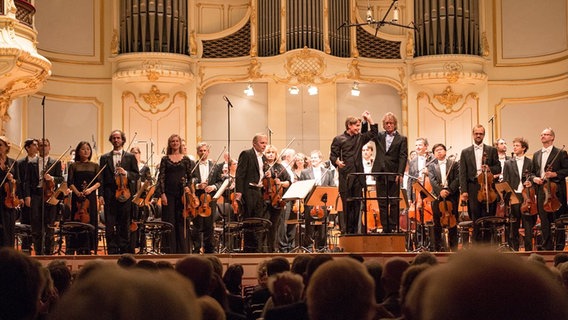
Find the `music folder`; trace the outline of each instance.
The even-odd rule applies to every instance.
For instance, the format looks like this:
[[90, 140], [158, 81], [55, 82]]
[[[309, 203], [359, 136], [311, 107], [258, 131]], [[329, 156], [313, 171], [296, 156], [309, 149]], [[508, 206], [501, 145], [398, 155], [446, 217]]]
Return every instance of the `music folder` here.
[[511, 196], [515, 193], [511, 187], [508, 182], [499, 182], [495, 184], [495, 188], [497, 192], [501, 198], [501, 201], [504, 201], [504, 195], [505, 197], [508, 193], [509, 195], [510, 205], [516, 204], [520, 203], [518, 198], [515, 196], [516, 197]]
[[283, 200], [288, 201], [301, 199], [305, 199], [314, 189], [316, 180], [315, 179], [311, 180], [304, 180], [293, 182], [282, 197]]

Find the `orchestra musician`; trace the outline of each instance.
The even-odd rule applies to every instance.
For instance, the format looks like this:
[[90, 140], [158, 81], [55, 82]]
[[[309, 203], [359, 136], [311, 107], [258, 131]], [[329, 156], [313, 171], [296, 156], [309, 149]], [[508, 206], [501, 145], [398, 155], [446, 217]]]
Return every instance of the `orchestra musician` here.
[[[551, 224], [559, 217], [567, 213], [566, 202], [566, 188], [565, 179], [568, 174], [568, 163], [567, 152], [554, 146], [555, 132], [550, 128], [546, 128], [541, 132], [540, 137], [542, 148], [534, 153], [533, 158], [533, 168], [531, 177], [531, 181], [536, 184], [537, 192], [538, 213], [541, 222], [542, 242], [542, 250], [563, 250], [565, 240], [565, 236], [564, 232], [556, 232], [556, 248], [553, 244], [551, 232]], [[553, 202], [560, 202], [557, 211], [552, 208], [545, 208], [545, 199]]]
[[524, 188], [532, 188], [530, 181], [526, 181], [532, 170], [532, 160], [525, 156], [529, 146], [527, 140], [521, 137], [518, 137], [513, 139], [513, 151], [514, 157], [504, 162], [503, 173], [503, 181], [508, 183], [514, 191], [519, 203], [510, 205], [510, 214], [511, 232], [509, 235], [509, 244], [515, 251], [519, 251], [519, 230], [521, 222], [525, 231], [524, 240], [524, 247], [525, 251], [532, 251], [533, 227], [535, 226], [537, 215], [521, 214], [521, 205], [523, 202], [523, 197], [522, 193]]
[[[17, 159], [17, 165], [19, 176], [19, 180], [22, 182], [26, 180], [26, 174], [28, 170], [28, 163], [37, 157], [38, 153], [38, 146], [39, 140], [32, 138], [27, 138], [24, 143], [24, 148], [26, 151], [27, 155], [21, 159]], [[21, 211], [20, 224], [31, 225], [31, 210], [30, 206], [25, 204], [21, 206]], [[23, 237], [21, 247], [23, 252], [27, 253], [31, 253], [31, 247], [32, 243], [28, 237]], [[24, 192], [24, 184], [19, 182], [18, 187], [18, 195], [23, 196]]]
[[132, 204], [131, 200], [136, 191], [136, 183], [139, 178], [138, 164], [135, 157], [132, 153], [122, 150], [126, 141], [126, 136], [124, 132], [120, 130], [113, 130], [109, 136], [109, 141], [113, 145], [113, 150], [101, 156], [99, 162], [101, 168], [106, 165], [101, 174], [101, 185], [98, 192], [99, 200], [100, 204], [104, 206], [106, 231], [107, 249], [109, 254], [133, 253], [134, 249], [130, 243], [130, 224], [132, 208]]
[[191, 182], [191, 176], [195, 163], [188, 157], [182, 153], [181, 138], [178, 134], [172, 134], [168, 139], [166, 155], [161, 159], [157, 185], [155, 195], [161, 199], [162, 209], [162, 221], [171, 223], [174, 227], [164, 246], [165, 253], [190, 253], [189, 242], [190, 235], [188, 231], [189, 224], [187, 218], [183, 215], [184, 209], [182, 199], [183, 194], [190, 191], [188, 186]]
[[[293, 220], [300, 219], [304, 213], [302, 210], [304, 208], [303, 203], [296, 201], [294, 203], [288, 202], [286, 206], [285, 217], [283, 220], [284, 227], [281, 235], [280, 246], [281, 252], [289, 252], [294, 246], [295, 236], [296, 238], [297, 223], [286, 223], [290, 218]], [[295, 153], [290, 163], [292, 183], [299, 181], [301, 176], [302, 171], [306, 168], [306, 156], [302, 153]]]
[[[363, 146], [362, 152], [363, 162], [363, 168], [365, 173], [371, 173], [372, 171], [373, 164], [374, 160], [374, 144], [373, 142], [369, 142]], [[376, 183], [375, 177], [371, 175], [367, 176], [366, 177], [366, 184], [369, 185], [375, 185]]]
[[[21, 182], [18, 172], [18, 166], [13, 165], [15, 160], [7, 156], [10, 150], [10, 143], [6, 136], [0, 136], [0, 181], [5, 181], [0, 190], [0, 247], [14, 247], [15, 241], [15, 236], [16, 208], [12, 208], [12, 205], [8, 205], [6, 200], [12, 187]], [[7, 186], [12, 186], [9, 188], [5, 187]]]
[[[327, 227], [324, 222], [328, 219], [323, 218], [329, 214], [326, 206], [316, 207], [305, 206], [305, 223], [306, 235], [305, 239], [308, 241], [313, 241], [315, 249], [320, 251], [326, 247], [326, 237]], [[333, 173], [330, 169], [323, 166], [323, 156], [320, 150], [313, 150], [310, 154], [311, 166], [303, 171], [300, 177], [300, 180], [315, 180], [315, 186], [335, 186], [333, 177]], [[316, 226], [316, 221], [322, 222]], [[324, 217], [317, 217], [322, 214]]]
[[493, 146], [497, 149], [498, 155], [499, 160], [501, 164], [501, 172], [497, 175], [495, 177], [496, 181], [500, 182], [503, 181], [503, 175], [504, 165], [506, 161], [510, 159], [510, 158], [507, 154], [507, 144], [505, 139], [501, 138], [499, 138], [494, 142]]
[[432, 188], [432, 192], [436, 199], [432, 202], [432, 206], [434, 227], [434, 251], [442, 251], [441, 238], [443, 226], [448, 228], [448, 242], [450, 251], [457, 251], [458, 245], [458, 234], [457, 230], [459, 191], [459, 164], [455, 160], [447, 159], [446, 154], [447, 150], [444, 144], [438, 143], [433, 146], [432, 151], [435, 158], [428, 166], [428, 174]]
[[[257, 133], [252, 140], [252, 148], [242, 151], [238, 158], [238, 164], [236, 174], [235, 197], [241, 202], [243, 209], [243, 218], [264, 218], [265, 208], [265, 204], [263, 200], [262, 187], [262, 180], [265, 175], [263, 169], [265, 158], [264, 154], [268, 141], [267, 135], [262, 133]], [[244, 242], [244, 246], [246, 250], [262, 252], [263, 248], [262, 239], [258, 239], [251, 237], [245, 237]]]
[[[63, 180], [61, 162], [48, 156], [51, 148], [49, 139], [40, 139], [38, 144], [39, 156], [28, 163], [25, 186], [25, 203], [30, 205], [31, 211], [31, 225], [34, 248], [36, 255], [51, 255], [54, 250], [53, 232], [54, 232], [53, 226], [56, 216], [56, 206], [46, 203], [45, 193], [55, 191]], [[43, 207], [43, 217], [42, 214], [42, 205]]]
[[431, 155], [428, 150], [429, 144], [426, 138], [418, 137], [415, 142], [415, 147], [416, 155], [409, 163], [408, 178], [408, 185], [407, 194], [409, 202], [413, 203], [417, 200], [416, 193], [413, 187], [414, 182], [418, 180], [420, 183], [425, 184], [425, 177], [428, 177], [428, 170], [427, 166], [431, 160]]
[[[474, 220], [473, 236], [476, 241], [480, 241], [481, 234], [478, 225], [474, 222], [478, 219], [487, 216], [494, 216], [496, 208], [496, 201], [489, 203], [489, 210], [487, 210], [487, 201], [479, 201], [478, 194], [482, 186], [479, 182], [480, 174], [485, 174], [489, 176], [495, 175], [501, 173], [501, 165], [498, 158], [497, 149], [489, 145], [484, 144], [483, 140], [485, 136], [485, 128], [479, 124], [472, 128], [473, 145], [466, 148], [461, 151], [460, 160], [460, 181], [461, 199], [468, 202], [468, 214]], [[488, 241], [490, 235], [486, 233], [487, 239], [482, 239]], [[489, 189], [494, 188], [493, 185], [488, 185]], [[489, 182], [490, 178], [484, 181]]]
[[94, 232], [90, 235], [88, 239], [81, 234], [79, 238], [69, 237], [69, 242], [66, 247], [66, 254], [71, 255], [75, 253], [80, 254], [90, 254], [89, 250], [83, 249], [89, 247], [92, 252], [96, 253], [98, 245], [98, 209], [96, 192], [99, 188], [101, 179], [99, 174], [99, 164], [95, 162], [91, 161], [92, 155], [92, 148], [89, 142], [81, 140], [75, 149], [74, 158], [68, 169], [67, 185], [73, 193], [71, 204], [71, 221], [81, 222], [91, 224], [94, 228]]
[[[277, 241], [278, 245], [277, 250], [281, 252], [288, 252], [293, 241], [294, 235], [291, 233], [295, 232], [295, 224], [287, 224], [287, 220], [289, 220], [292, 212], [293, 203], [289, 201], [286, 203], [277, 234]], [[296, 182], [296, 177], [294, 176], [293, 167], [295, 163], [295, 157], [296, 153], [294, 149], [288, 148], [282, 150], [280, 157], [280, 162], [287, 172], [290, 177], [292, 183]], [[293, 218], [296, 214], [292, 214]]]
[[[398, 121], [395, 115], [391, 112], [387, 112], [382, 119], [382, 125], [384, 130], [379, 133], [375, 140], [377, 151], [373, 167], [373, 172], [386, 173], [395, 173], [399, 175], [394, 176], [390, 175], [386, 178], [382, 177], [377, 177], [377, 196], [382, 199], [378, 201], [382, 227], [384, 233], [388, 233], [395, 232], [399, 221], [400, 205], [399, 194], [408, 157], [408, 146], [407, 137], [400, 134], [397, 130]], [[386, 200], [387, 195], [393, 199]]]
[[268, 145], [265, 150], [264, 154], [265, 158], [264, 166], [265, 176], [263, 180], [264, 186], [264, 196], [266, 212], [265, 216], [271, 221], [271, 225], [268, 231], [267, 244], [267, 248], [268, 252], [275, 252], [275, 249], [279, 247], [279, 244], [277, 236], [278, 230], [282, 228], [281, 226], [284, 222], [282, 218], [286, 204], [282, 199], [282, 197], [291, 184], [291, 178], [287, 170], [278, 160], [278, 151], [276, 147], [272, 145]]
[[[219, 169], [214, 162], [208, 158], [210, 147], [206, 142], [199, 142], [196, 147], [198, 161], [196, 170], [194, 170], [193, 176], [195, 179], [195, 195], [200, 198], [200, 208], [204, 208], [208, 209], [208, 215], [202, 215], [198, 214], [193, 221], [194, 232], [192, 232], [193, 250], [194, 253], [199, 253], [202, 247], [204, 253], [214, 253], [214, 222], [218, 216], [216, 203], [211, 201], [216, 192], [223, 182]], [[205, 204], [206, 199], [211, 200]], [[200, 211], [205, 211], [205, 209], [201, 209]], [[202, 234], [202, 243], [200, 240]]]

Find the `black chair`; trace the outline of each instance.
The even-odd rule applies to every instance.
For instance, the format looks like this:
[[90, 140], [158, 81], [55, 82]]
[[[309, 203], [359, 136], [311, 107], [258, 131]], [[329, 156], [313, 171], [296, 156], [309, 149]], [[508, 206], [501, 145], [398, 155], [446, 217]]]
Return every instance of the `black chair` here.
[[15, 246], [16, 250], [22, 250], [21, 244], [26, 240], [31, 243], [32, 239], [31, 230], [31, 225], [27, 224], [16, 223], [15, 226]]
[[[164, 241], [172, 232], [174, 228], [173, 224], [168, 222], [160, 221], [149, 221], [144, 224], [146, 239], [151, 241], [151, 250], [144, 253], [159, 254], [164, 254], [169, 251], [170, 247], [170, 241]], [[147, 251], [147, 245], [146, 248]]]
[[561, 216], [561, 217], [554, 220], [554, 225], [553, 223], [554, 228], [553, 235], [553, 243], [555, 249], [557, 245], [557, 243], [558, 237], [561, 232], [565, 233], [568, 229], [568, 216]]
[[497, 244], [501, 245], [506, 244], [506, 240], [503, 239], [504, 231], [504, 227], [508, 220], [504, 217], [490, 216], [486, 216], [476, 220], [475, 223], [478, 227], [481, 234], [481, 239], [486, 239], [487, 233], [491, 234], [490, 235], [490, 244], [492, 245]]
[[60, 236], [65, 239], [66, 251], [67, 253], [71, 253], [76, 252], [79, 254], [90, 254], [93, 246], [92, 242], [94, 238], [95, 227], [90, 224], [78, 222], [66, 222], [59, 226]]

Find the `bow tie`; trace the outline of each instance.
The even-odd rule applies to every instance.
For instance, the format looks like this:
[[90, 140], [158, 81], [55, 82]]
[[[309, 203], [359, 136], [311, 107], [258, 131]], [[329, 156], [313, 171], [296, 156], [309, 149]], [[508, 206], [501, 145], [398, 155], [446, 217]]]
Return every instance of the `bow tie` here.
[[543, 148], [542, 150], [542, 154], [543, 153], [549, 152], [547, 148]]
[[113, 155], [120, 155], [123, 153], [120, 151], [113, 151]]
[[447, 163], [447, 161], [445, 160], [437, 162], [440, 164], [438, 165], [446, 165]]
[[515, 157], [516, 160], [519, 161], [523, 160], [525, 158], [523, 157]]
[[477, 150], [482, 150], [483, 149], [483, 145], [474, 145], [474, 149]]

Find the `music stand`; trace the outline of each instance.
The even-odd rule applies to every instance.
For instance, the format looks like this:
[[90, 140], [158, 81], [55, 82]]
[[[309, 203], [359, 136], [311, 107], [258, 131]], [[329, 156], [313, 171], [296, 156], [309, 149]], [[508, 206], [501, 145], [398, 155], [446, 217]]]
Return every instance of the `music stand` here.
[[[519, 199], [515, 195], [513, 198], [514, 191], [511, 187], [508, 182], [499, 182], [495, 184], [495, 188], [504, 204], [505, 210], [505, 216], [508, 220], [509, 230], [508, 236], [510, 237], [512, 233], [512, 228], [513, 228], [512, 224], [513, 222], [510, 216], [510, 206], [516, 204], [520, 203]], [[508, 249], [512, 251], [514, 250], [509, 246], [508, 241], [505, 241], [500, 244], [499, 249]]]
[[[420, 194], [421, 198], [421, 208], [419, 212], [420, 214], [421, 233], [422, 233], [421, 237], [420, 246], [417, 251], [429, 250], [425, 245], [425, 233], [426, 229], [424, 219], [424, 201], [427, 200], [431, 202], [435, 200], [435, 198], [424, 186], [420, 181], [416, 180], [412, 186], [414, 191], [416, 195]], [[417, 211], [417, 206], [415, 203], [415, 211]]]
[[328, 202], [334, 203], [338, 196], [338, 187], [322, 186], [317, 186], [314, 190], [309, 196], [307, 201], [307, 205], [312, 207], [317, 206], [323, 206], [325, 211], [324, 212], [324, 217], [323, 226], [324, 238], [327, 246], [327, 239], [328, 241], [327, 232], [328, 219], [327, 206]]
[[[225, 247], [221, 250], [219, 250], [219, 253], [223, 253], [225, 250], [232, 251], [232, 248], [227, 248], [228, 238], [226, 231], [227, 227], [226, 218], [228, 218], [229, 222], [228, 226], [230, 226], [230, 209], [227, 214], [225, 207], [224, 202], [221, 207], [223, 211], [222, 214], [224, 214], [223, 221], [222, 231], [223, 245]], [[230, 190], [227, 189], [232, 178], [228, 177], [229, 178], [225, 179], [212, 198], [212, 201], [217, 202], [227, 190], [230, 196]]]
[[[285, 193], [281, 198], [285, 201], [290, 201], [303, 200], [313, 191], [315, 186], [316, 180], [303, 180], [292, 183]], [[303, 253], [307, 253], [311, 251], [304, 247], [302, 243], [302, 236], [301, 225], [306, 219], [300, 219], [300, 212], [298, 211], [297, 219], [295, 219], [295, 223], [297, 226], [297, 246], [290, 251], [292, 253], [296, 252]]]

